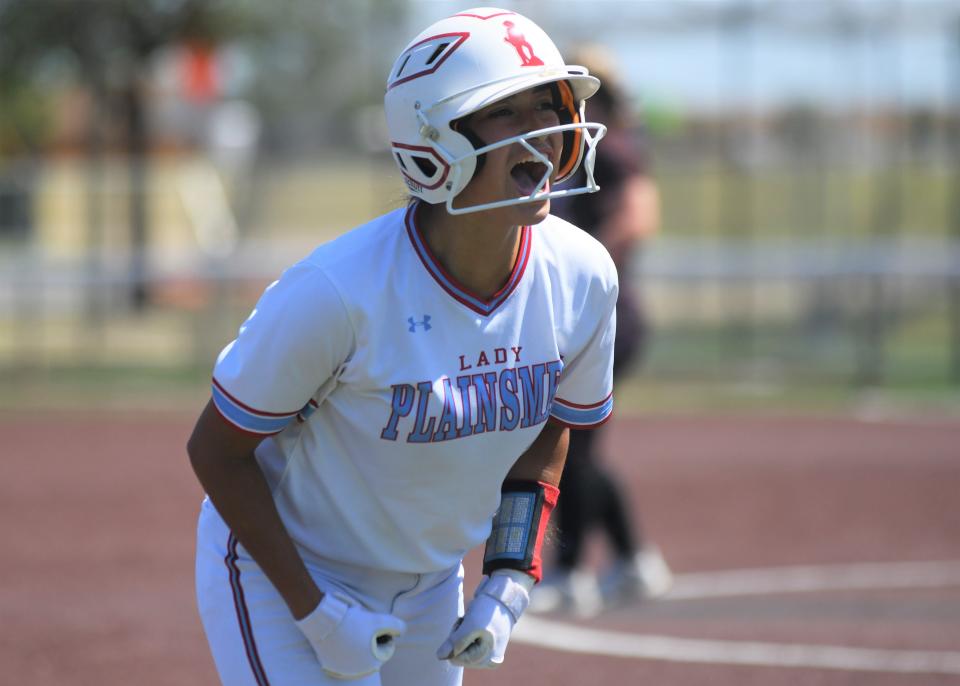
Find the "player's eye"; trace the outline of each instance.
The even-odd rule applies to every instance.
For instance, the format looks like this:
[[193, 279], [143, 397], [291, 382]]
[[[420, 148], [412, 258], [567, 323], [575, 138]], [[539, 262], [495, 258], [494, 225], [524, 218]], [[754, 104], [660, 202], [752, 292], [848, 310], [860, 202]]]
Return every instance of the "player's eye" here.
[[510, 116], [513, 112], [512, 108], [504, 107], [499, 107], [490, 111], [487, 116], [492, 119]]

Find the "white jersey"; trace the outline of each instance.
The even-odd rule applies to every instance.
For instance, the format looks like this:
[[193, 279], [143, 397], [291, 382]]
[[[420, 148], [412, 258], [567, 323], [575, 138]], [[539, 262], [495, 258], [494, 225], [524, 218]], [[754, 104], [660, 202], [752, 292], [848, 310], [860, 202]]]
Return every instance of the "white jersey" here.
[[432, 255], [416, 226], [416, 205], [380, 217], [320, 247], [267, 288], [239, 335], [219, 356], [213, 377], [213, 399], [222, 416], [243, 430], [269, 436], [255, 451], [284, 523], [303, 556], [402, 572], [427, 573], [455, 566], [466, 552], [487, 539], [506, 473], [550, 419], [581, 429], [603, 423], [612, 411], [612, 363], [618, 276], [606, 250], [586, 233], [554, 216], [523, 230], [519, 257], [506, 285], [487, 301], [460, 288]]

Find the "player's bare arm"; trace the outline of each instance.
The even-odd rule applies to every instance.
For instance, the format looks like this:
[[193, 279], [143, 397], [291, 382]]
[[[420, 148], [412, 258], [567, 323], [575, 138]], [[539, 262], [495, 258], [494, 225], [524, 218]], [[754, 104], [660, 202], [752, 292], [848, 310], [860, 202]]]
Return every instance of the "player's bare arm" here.
[[254, 450], [264, 437], [242, 432], [225, 420], [210, 400], [199, 418], [187, 446], [193, 469], [217, 510], [239, 540], [261, 567], [283, 597], [295, 619], [303, 618], [313, 610], [324, 596], [310, 576], [278, 513], [267, 483], [254, 457]]
[[569, 437], [569, 428], [550, 420], [546, 424], [541, 432], [531, 445], [517, 460], [507, 477], [511, 480], [521, 480], [545, 482], [555, 486], [559, 484], [566, 457]]

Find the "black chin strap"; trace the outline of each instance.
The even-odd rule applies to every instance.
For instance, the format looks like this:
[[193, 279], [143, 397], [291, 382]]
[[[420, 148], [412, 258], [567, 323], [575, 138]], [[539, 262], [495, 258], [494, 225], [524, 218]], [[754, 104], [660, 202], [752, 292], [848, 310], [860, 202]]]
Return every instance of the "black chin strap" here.
[[[473, 146], [476, 151], [487, 144], [465, 123], [461, 121], [455, 122], [454, 130], [466, 137]], [[474, 174], [478, 173], [482, 170], [486, 157], [486, 153], [477, 156], [476, 166]]]

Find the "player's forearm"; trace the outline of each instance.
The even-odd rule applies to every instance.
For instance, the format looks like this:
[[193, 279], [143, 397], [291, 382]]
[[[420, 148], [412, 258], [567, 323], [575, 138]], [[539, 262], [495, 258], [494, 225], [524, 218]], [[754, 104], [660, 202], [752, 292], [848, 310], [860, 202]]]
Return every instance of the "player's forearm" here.
[[234, 464], [204, 483], [207, 492], [223, 519], [281, 594], [296, 619], [307, 615], [322, 598], [322, 594], [310, 576], [280, 518], [266, 482], [253, 457], [238, 464]]
[[299, 619], [312, 611], [323, 596], [311, 578], [278, 513], [267, 483], [253, 454], [257, 440], [244, 439], [238, 432], [227, 430], [215, 409], [210, 404], [202, 415], [188, 445], [191, 464], [200, 482], [226, 524], [262, 569], [284, 599], [294, 617]]
[[[569, 440], [569, 428], [549, 420], [539, 435], [515, 463], [502, 485], [501, 506], [494, 516], [491, 533], [484, 552], [483, 573], [491, 576], [495, 571], [509, 570], [527, 575], [530, 579], [514, 576], [514, 581], [522, 580], [524, 588], [542, 579], [542, 548], [550, 515], [557, 503], [558, 487], [565, 461]], [[516, 620], [523, 608], [513, 614]], [[516, 513], [522, 513], [521, 519], [516, 519]]]
[[519, 457], [506, 478], [518, 480], [541, 481], [555, 486], [559, 484], [566, 457], [569, 440], [569, 429], [561, 425], [548, 420], [544, 428], [527, 450]]

